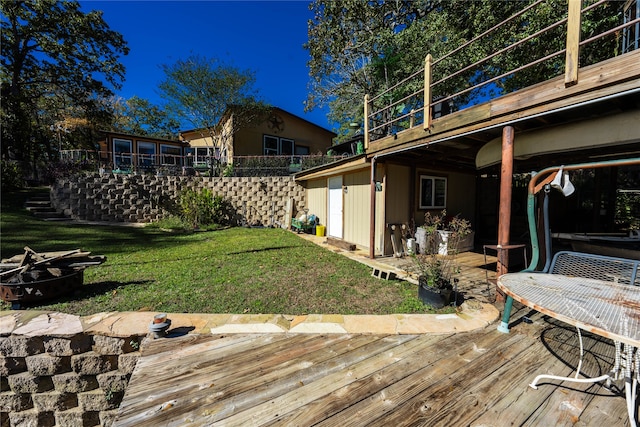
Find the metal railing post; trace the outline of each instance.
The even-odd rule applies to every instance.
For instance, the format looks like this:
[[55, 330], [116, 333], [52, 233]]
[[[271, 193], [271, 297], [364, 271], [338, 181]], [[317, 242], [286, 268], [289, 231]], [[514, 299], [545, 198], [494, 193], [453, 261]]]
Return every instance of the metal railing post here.
[[581, 0], [568, 0], [568, 7], [567, 28], [566, 49], [565, 72], [565, 87], [569, 87], [578, 83], [579, 52], [581, 17]]
[[366, 152], [369, 146], [370, 139], [369, 130], [369, 108], [370, 110], [369, 101], [369, 94], [365, 94], [364, 101], [364, 148], [365, 152]]
[[432, 58], [431, 54], [428, 54], [425, 59], [424, 76], [424, 101], [423, 112], [424, 116], [423, 125], [424, 130], [428, 130], [431, 126], [431, 105], [432, 95], [431, 91], [432, 75]]

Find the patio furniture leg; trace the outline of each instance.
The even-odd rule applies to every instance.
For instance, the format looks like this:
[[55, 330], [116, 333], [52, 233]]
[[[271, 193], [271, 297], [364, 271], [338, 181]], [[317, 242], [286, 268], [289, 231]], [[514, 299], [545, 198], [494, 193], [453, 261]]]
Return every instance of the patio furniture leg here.
[[634, 347], [626, 345], [622, 350], [622, 343], [615, 342], [616, 351], [615, 362], [612, 372], [595, 378], [578, 378], [582, 364], [584, 352], [582, 338], [579, 327], [577, 328], [579, 337], [580, 347], [580, 358], [575, 377], [565, 377], [543, 374], [536, 376], [529, 386], [534, 389], [538, 389], [537, 384], [541, 379], [548, 379], [581, 383], [593, 383], [618, 379], [621, 372], [625, 380], [625, 396], [628, 415], [631, 427], [637, 427], [635, 418], [636, 412], [635, 408], [637, 395], [638, 371], [636, 371], [636, 376], [633, 375], [633, 365], [635, 362], [635, 368], [639, 368], [640, 360], [638, 357], [637, 351]]
[[513, 299], [511, 296], [507, 296], [505, 303], [503, 315], [501, 324], [497, 328], [498, 331], [504, 333], [509, 333], [509, 320], [512, 308], [513, 303]]

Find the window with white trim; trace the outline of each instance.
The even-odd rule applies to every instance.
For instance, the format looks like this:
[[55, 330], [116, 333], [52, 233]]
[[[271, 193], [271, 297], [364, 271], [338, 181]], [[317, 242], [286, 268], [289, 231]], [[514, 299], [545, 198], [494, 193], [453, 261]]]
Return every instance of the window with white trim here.
[[138, 158], [138, 162], [137, 162], [139, 166], [148, 167], [155, 165], [156, 143], [138, 141], [137, 146]]
[[160, 147], [161, 159], [161, 163], [165, 165], [180, 165], [181, 163], [180, 159], [181, 155], [181, 150], [179, 147], [168, 145], [161, 145]]
[[296, 148], [295, 141], [290, 139], [284, 138], [280, 138], [275, 136], [269, 135], [263, 135], [263, 155], [292, 155], [296, 152]]
[[119, 169], [120, 167], [127, 168], [131, 167], [132, 163], [132, 140], [121, 139], [113, 138], [113, 146], [114, 168]]
[[420, 192], [419, 209], [446, 208], [447, 178], [434, 176], [422, 175], [420, 177]]

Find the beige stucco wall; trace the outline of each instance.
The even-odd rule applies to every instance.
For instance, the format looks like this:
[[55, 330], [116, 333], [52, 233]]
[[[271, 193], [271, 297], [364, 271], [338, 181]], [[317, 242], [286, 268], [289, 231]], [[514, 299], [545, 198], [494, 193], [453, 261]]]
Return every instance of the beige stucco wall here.
[[[385, 219], [385, 224], [405, 224], [411, 228], [410, 201], [410, 188], [411, 167], [393, 164], [388, 164], [386, 167], [386, 176], [385, 191], [386, 199], [384, 203]], [[386, 256], [393, 254], [393, 247], [391, 241], [391, 230], [385, 226], [384, 229], [384, 248]]]
[[[333, 133], [314, 124], [277, 108], [275, 112], [283, 121], [283, 129], [274, 129], [268, 120], [260, 124], [246, 127], [239, 130], [229, 138], [225, 138], [228, 157], [254, 155], [263, 155], [263, 136], [266, 135], [293, 140], [296, 146], [309, 147], [309, 154], [322, 154], [332, 145]], [[191, 147], [212, 147], [214, 142], [211, 137], [198, 131], [189, 131], [182, 133], [182, 137], [189, 141]], [[232, 127], [231, 119], [225, 123], [224, 134], [230, 134]]]
[[296, 146], [303, 146], [309, 148], [309, 154], [322, 154], [331, 146], [332, 142], [333, 134], [311, 123], [280, 110], [276, 113], [284, 120], [284, 127], [281, 131], [271, 128], [268, 122], [263, 123], [259, 125], [239, 130], [234, 136], [234, 156], [257, 155], [263, 155], [263, 135], [269, 135], [280, 138], [284, 138], [293, 140]]
[[[476, 179], [474, 175], [451, 172], [436, 171], [427, 169], [417, 168], [415, 178], [414, 201], [415, 207], [414, 214], [416, 226], [424, 224], [424, 216], [427, 210], [423, 209], [419, 209], [419, 179], [420, 175], [427, 175], [443, 177], [447, 177], [447, 197], [446, 206], [447, 214], [453, 216], [457, 215], [470, 221], [473, 228], [473, 222], [475, 217]], [[435, 213], [441, 212], [438, 208]], [[408, 188], [409, 182], [406, 183]]]
[[[452, 215], [458, 215], [473, 222], [475, 215], [476, 179], [474, 175], [439, 171], [417, 168], [413, 177], [409, 166], [378, 163], [376, 170], [376, 181], [382, 183], [382, 191], [376, 191], [375, 253], [390, 255], [393, 251], [388, 224], [405, 224], [411, 228], [413, 217], [417, 226], [424, 224], [425, 209], [418, 209], [419, 175], [443, 176], [447, 178], [447, 212]], [[330, 176], [343, 175], [343, 186], [347, 188], [343, 195], [343, 239], [366, 249], [370, 247], [370, 224], [371, 212], [370, 167], [365, 167], [360, 170], [320, 177], [306, 182], [306, 194], [309, 212], [319, 216], [321, 224], [326, 224], [328, 188], [327, 180]], [[411, 209], [412, 202], [415, 207], [412, 215]], [[415, 180], [412, 187], [411, 179]]]

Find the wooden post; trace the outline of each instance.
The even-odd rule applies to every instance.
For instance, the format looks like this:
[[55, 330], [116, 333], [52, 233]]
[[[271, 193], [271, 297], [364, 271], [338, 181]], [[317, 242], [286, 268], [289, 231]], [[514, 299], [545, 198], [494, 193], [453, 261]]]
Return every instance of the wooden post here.
[[[512, 126], [507, 126], [503, 128], [502, 141], [502, 155], [501, 172], [500, 191], [499, 214], [498, 240], [497, 251], [498, 258], [496, 274], [499, 277], [507, 272], [508, 262], [508, 251], [502, 247], [509, 245], [510, 235], [510, 228], [512, 193], [513, 159], [513, 152], [514, 130]], [[504, 295], [497, 290], [496, 297], [496, 301], [504, 301]]]
[[424, 113], [423, 128], [425, 130], [429, 130], [431, 126], [431, 106], [430, 106], [432, 98], [431, 88], [432, 74], [432, 57], [429, 53], [425, 58], [424, 77], [424, 104], [423, 115]]
[[369, 131], [369, 94], [365, 94], [364, 101], [364, 147], [365, 153], [368, 149], [370, 140]]
[[580, 36], [581, 18], [581, 0], [568, 0], [568, 7], [567, 31], [566, 46], [565, 77], [565, 87], [569, 87], [578, 83], [579, 49]]
[[375, 213], [376, 203], [376, 183], [375, 179], [376, 175], [376, 158], [372, 157], [371, 161], [370, 184], [370, 225], [369, 254], [369, 258], [374, 259], [375, 257], [375, 227], [376, 217]]

